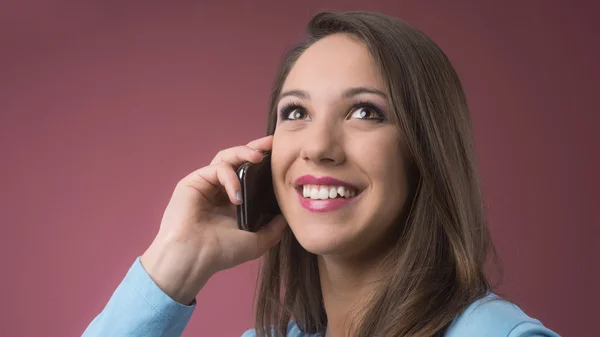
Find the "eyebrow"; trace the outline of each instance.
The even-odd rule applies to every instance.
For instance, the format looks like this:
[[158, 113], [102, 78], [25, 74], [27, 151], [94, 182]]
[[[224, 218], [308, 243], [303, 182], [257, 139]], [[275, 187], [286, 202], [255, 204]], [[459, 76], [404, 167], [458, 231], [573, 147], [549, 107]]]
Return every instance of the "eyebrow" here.
[[[383, 92], [377, 89], [365, 87], [355, 87], [345, 90], [341, 97], [350, 98], [358, 95], [367, 93], [368, 94], [374, 94], [382, 97], [387, 99], [387, 95]], [[279, 100], [287, 96], [293, 96], [302, 99], [306, 100], [310, 100], [310, 96], [307, 91], [301, 90], [290, 90], [284, 92], [280, 95]]]

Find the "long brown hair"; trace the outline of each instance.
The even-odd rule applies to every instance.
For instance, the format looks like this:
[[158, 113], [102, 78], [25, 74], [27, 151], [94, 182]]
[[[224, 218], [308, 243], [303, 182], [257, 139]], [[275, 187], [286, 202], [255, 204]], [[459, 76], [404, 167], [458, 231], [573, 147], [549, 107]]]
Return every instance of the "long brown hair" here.
[[[404, 215], [397, 227], [396, 244], [384, 262], [390, 273], [376, 295], [369, 299], [368, 308], [362, 312], [353, 332], [357, 336], [431, 336], [442, 335], [454, 318], [472, 302], [486, 295], [490, 288], [484, 272], [484, 267], [491, 244], [485, 219], [472, 138], [471, 124], [465, 96], [459, 78], [445, 54], [424, 34], [399, 20], [382, 14], [366, 12], [325, 13], [315, 15], [308, 25], [308, 39], [289, 51], [279, 68], [270, 98], [268, 134], [273, 134], [276, 126], [276, 108], [282, 86], [291, 68], [302, 53], [316, 41], [332, 34], [349, 34], [363, 42], [380, 68], [398, 124], [405, 136], [414, 170], [411, 180], [412, 188], [411, 203], [404, 205]], [[292, 317], [304, 332], [324, 332], [328, 323], [323, 303], [316, 257], [302, 248], [288, 228], [281, 242], [267, 253], [263, 262], [256, 308], [256, 330], [258, 336], [286, 336], [287, 325]]]

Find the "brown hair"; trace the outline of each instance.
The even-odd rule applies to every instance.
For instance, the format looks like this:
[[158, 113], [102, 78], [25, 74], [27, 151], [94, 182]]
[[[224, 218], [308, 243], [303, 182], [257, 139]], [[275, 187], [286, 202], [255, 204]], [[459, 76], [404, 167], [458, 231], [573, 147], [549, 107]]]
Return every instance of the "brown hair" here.
[[[414, 167], [412, 197], [397, 228], [396, 244], [384, 262], [390, 273], [376, 295], [369, 299], [368, 308], [362, 312], [353, 332], [356, 336], [429, 336], [442, 335], [454, 318], [474, 301], [486, 295], [490, 287], [483, 270], [491, 243], [486, 224], [478, 177], [467, 102], [459, 79], [449, 60], [439, 47], [423, 33], [396, 19], [382, 14], [366, 12], [324, 13], [315, 15], [308, 25], [308, 40], [289, 51], [279, 68], [270, 98], [268, 134], [273, 134], [276, 126], [276, 110], [281, 88], [291, 68], [303, 52], [315, 42], [331, 34], [349, 34], [364, 43], [379, 66], [390, 96], [390, 102], [405, 137]], [[281, 242], [267, 253], [263, 264], [256, 307], [256, 330], [258, 336], [284, 336], [291, 317], [304, 332], [325, 332], [327, 317], [324, 308], [316, 257], [302, 248], [288, 228]]]

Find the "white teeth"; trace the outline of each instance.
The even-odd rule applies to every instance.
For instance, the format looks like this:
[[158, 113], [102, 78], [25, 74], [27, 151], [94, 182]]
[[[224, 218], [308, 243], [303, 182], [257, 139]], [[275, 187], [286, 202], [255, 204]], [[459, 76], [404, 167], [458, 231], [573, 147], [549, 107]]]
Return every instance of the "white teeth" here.
[[342, 197], [345, 197], [345, 187], [341, 186], [340, 185], [337, 189], [337, 193]]
[[356, 190], [342, 186], [311, 185], [303, 185], [302, 192], [303, 197], [312, 199], [317, 200], [322, 200], [331, 199], [339, 197], [344, 198], [348, 198], [352, 197], [356, 195]]
[[310, 190], [310, 198], [313, 199], [319, 199], [319, 192], [316, 186], [312, 186]]
[[328, 199], [329, 195], [329, 189], [325, 186], [321, 186], [319, 189], [319, 195], [318, 193], [319, 199], [323, 200]]

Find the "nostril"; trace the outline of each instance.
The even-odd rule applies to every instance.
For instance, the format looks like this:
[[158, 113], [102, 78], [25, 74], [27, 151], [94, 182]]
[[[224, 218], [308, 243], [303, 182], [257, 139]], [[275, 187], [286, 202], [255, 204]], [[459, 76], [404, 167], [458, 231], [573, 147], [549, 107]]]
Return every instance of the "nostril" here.
[[303, 147], [300, 153], [300, 157], [305, 161], [311, 161], [317, 163], [329, 165], [339, 165], [345, 161], [345, 155], [343, 150], [338, 145], [330, 144], [323, 144], [315, 145], [313, 141], [313, 144], [310, 144]]

